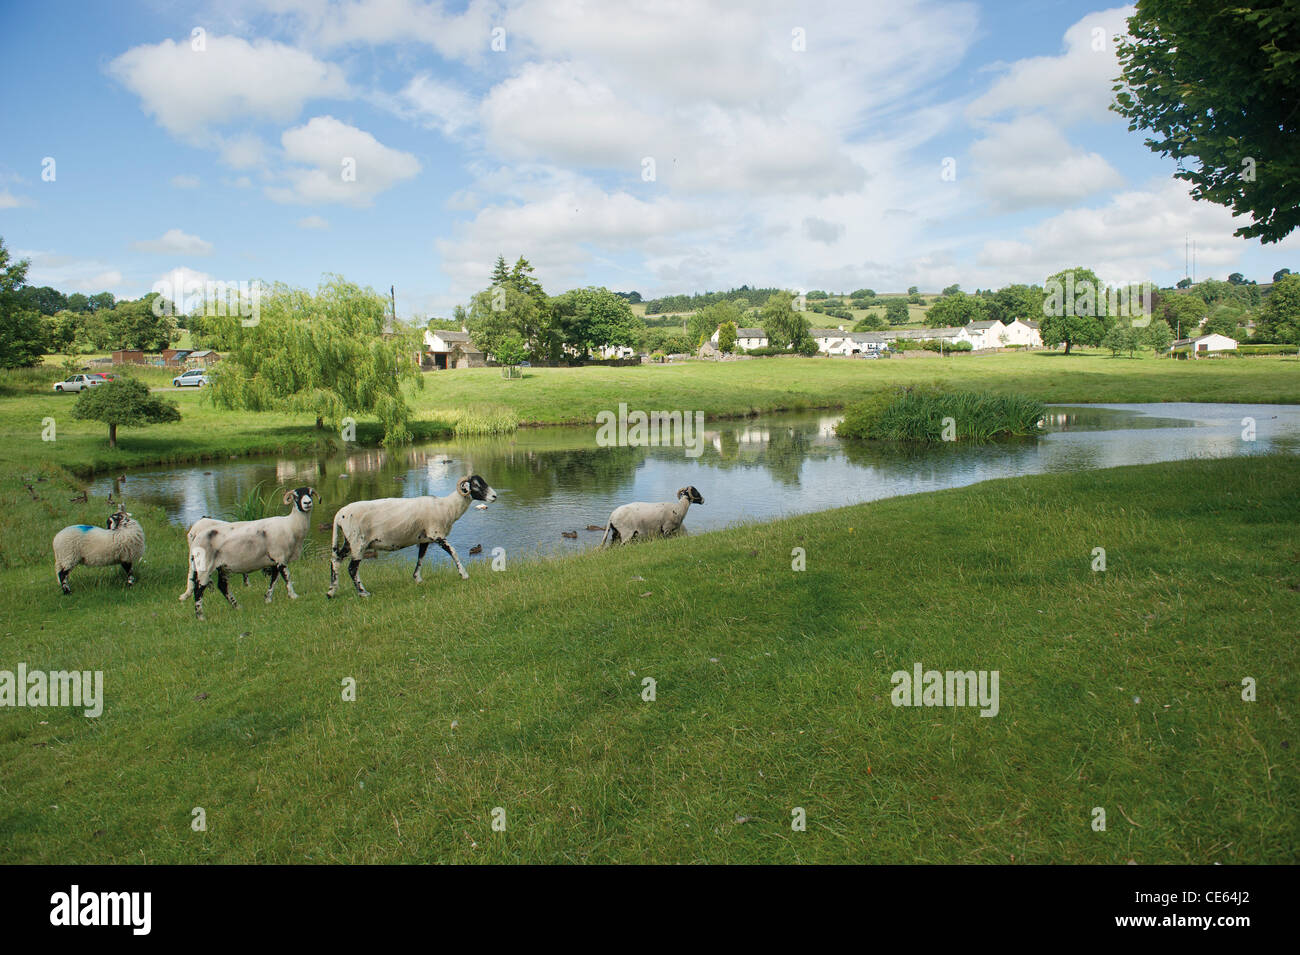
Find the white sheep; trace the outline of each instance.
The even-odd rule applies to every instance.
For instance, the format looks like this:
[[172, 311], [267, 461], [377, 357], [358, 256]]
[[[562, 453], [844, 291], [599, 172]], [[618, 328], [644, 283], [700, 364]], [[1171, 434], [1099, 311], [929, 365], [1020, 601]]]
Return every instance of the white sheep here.
[[[187, 532], [187, 553], [191, 554], [200, 535], [213, 527], [230, 523], [228, 522], [204, 516], [194, 523]], [[178, 599], [184, 601], [193, 595], [193, 562], [191, 556], [187, 570], [186, 588]], [[247, 574], [243, 574], [243, 584], [248, 587], [248, 579]]]
[[236, 610], [239, 605], [228, 589], [228, 574], [264, 570], [271, 579], [264, 599], [270, 604], [276, 579], [283, 576], [290, 599], [297, 599], [287, 568], [288, 563], [300, 556], [304, 542], [310, 530], [310, 513], [314, 506], [317, 491], [309, 487], [301, 487], [285, 492], [284, 503], [291, 506], [290, 514], [257, 520], [225, 523], [215, 521], [197, 536], [190, 550], [191, 581], [197, 618], [203, 619], [202, 601], [203, 593], [215, 573], [219, 590]]
[[52, 541], [58, 580], [63, 593], [71, 593], [68, 580], [71, 569], [80, 564], [91, 566], [104, 566], [119, 564], [125, 572], [128, 587], [136, 581], [131, 569], [143, 556], [145, 549], [145, 538], [142, 526], [120, 507], [108, 518], [105, 529], [89, 525], [71, 525], [58, 532]]
[[452, 545], [446, 539], [453, 525], [469, 508], [471, 501], [495, 501], [497, 493], [477, 474], [460, 479], [452, 493], [442, 497], [393, 498], [354, 502], [344, 507], [335, 515], [332, 538], [331, 579], [327, 597], [333, 597], [337, 590], [339, 565], [350, 556], [348, 571], [359, 596], [370, 596], [359, 579], [359, 567], [363, 558], [377, 551], [391, 551], [419, 545], [413, 580], [421, 582], [420, 566], [430, 543], [436, 544], [451, 557], [462, 579], [467, 579], [468, 575]]
[[650, 503], [638, 502], [622, 505], [612, 511], [599, 546], [604, 547], [623, 540], [672, 535], [680, 529], [691, 504], [704, 504], [703, 499], [694, 485], [679, 489], [675, 502], [662, 502]]

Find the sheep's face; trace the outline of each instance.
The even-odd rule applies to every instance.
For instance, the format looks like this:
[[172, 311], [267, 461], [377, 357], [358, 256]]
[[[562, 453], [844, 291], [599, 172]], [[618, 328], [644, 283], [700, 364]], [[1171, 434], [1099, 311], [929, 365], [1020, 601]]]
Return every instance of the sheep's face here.
[[106, 528], [111, 531], [115, 531], [122, 525], [132, 519], [132, 515], [122, 510], [118, 510], [109, 517], [106, 523]]
[[284, 503], [293, 505], [295, 509], [304, 513], [310, 513], [315, 504], [316, 492], [314, 488], [303, 486], [287, 492], [284, 498]]
[[678, 498], [685, 496], [691, 504], [703, 504], [704, 502], [702, 497], [698, 491], [694, 486], [687, 486], [678, 491]]
[[461, 480], [458, 485], [459, 493], [474, 500], [491, 502], [495, 500], [497, 496], [496, 492], [478, 475], [473, 475]]

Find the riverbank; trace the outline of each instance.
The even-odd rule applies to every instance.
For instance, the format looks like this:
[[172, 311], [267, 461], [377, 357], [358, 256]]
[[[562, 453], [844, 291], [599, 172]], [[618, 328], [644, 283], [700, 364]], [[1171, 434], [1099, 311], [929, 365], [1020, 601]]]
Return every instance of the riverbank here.
[[[0, 571], [0, 668], [104, 670], [105, 714], [92, 720], [65, 709], [0, 709], [0, 862], [742, 862], [1293, 863], [1297, 782], [1287, 750], [1295, 745], [1286, 707], [1299, 691], [1292, 637], [1300, 580], [1293, 536], [1300, 457], [1275, 456], [1153, 465], [997, 481], [578, 557], [475, 569], [463, 584], [441, 563], [417, 586], [406, 562], [366, 565], [371, 600], [322, 597], [327, 571], [319, 557], [292, 568], [301, 599], [262, 605], [260, 588], [234, 588], [245, 608], [235, 612], [214, 594], [205, 626], [176, 597], [183, 584], [184, 538], [158, 534], [131, 593], [110, 570], [77, 569], [65, 599], [46, 564]], [[892, 673], [922, 667], [1000, 672], [998, 716], [982, 718], [977, 709], [892, 707]], [[1259, 702], [1242, 702], [1243, 678], [1256, 681]], [[191, 830], [192, 808], [205, 808], [207, 832]], [[341, 700], [341, 682], [357, 680], [356, 703]], [[791, 830], [793, 808], [807, 811], [807, 831]], [[803, 548], [808, 570], [791, 570], [793, 548]], [[1092, 571], [1095, 547], [1106, 548], [1106, 571]], [[1094, 807], [1106, 809], [1106, 832], [1093, 831]], [[492, 831], [494, 808], [505, 809], [506, 832]]]

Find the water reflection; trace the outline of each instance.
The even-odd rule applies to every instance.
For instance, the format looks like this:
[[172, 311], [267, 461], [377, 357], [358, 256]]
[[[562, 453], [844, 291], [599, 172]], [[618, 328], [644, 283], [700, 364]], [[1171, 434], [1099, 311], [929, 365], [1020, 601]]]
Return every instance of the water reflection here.
[[[613, 507], [631, 500], [671, 500], [680, 486], [697, 485], [708, 503], [691, 509], [687, 524], [697, 533], [744, 520], [762, 520], [903, 494], [960, 486], [998, 477], [1079, 470], [1187, 458], [1254, 454], [1276, 449], [1300, 453], [1300, 410], [1291, 406], [1159, 404], [1051, 407], [1045, 423], [1049, 433], [1039, 438], [979, 446], [947, 444], [923, 447], [840, 441], [833, 432], [839, 415], [813, 413], [709, 424], [701, 457], [691, 459], [679, 448], [599, 448], [592, 428], [525, 429], [513, 435], [466, 439], [398, 451], [359, 449], [334, 456], [244, 460], [176, 468], [140, 470], [94, 482], [91, 492], [160, 504], [174, 523], [185, 526], [202, 515], [225, 516], [261, 481], [264, 490], [310, 483], [321, 492], [314, 542], [323, 548], [328, 542], [328, 521], [337, 507], [357, 499], [449, 493], [459, 475], [480, 472], [501, 495], [486, 511], [471, 510], [454, 528], [451, 540], [464, 556], [473, 545], [483, 544], [485, 558], [499, 545], [511, 556], [571, 551], [593, 546], [601, 537], [586, 526], [602, 525]], [[1256, 441], [1243, 441], [1242, 418], [1255, 419]]]

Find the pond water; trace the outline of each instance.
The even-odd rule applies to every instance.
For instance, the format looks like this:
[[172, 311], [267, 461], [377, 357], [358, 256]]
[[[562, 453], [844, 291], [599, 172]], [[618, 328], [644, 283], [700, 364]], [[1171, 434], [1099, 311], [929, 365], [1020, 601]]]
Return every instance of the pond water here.
[[[227, 517], [260, 481], [264, 490], [310, 484], [322, 495], [313, 522], [313, 546], [327, 550], [331, 515], [344, 504], [357, 499], [448, 493], [460, 475], [480, 473], [500, 495], [485, 511], [471, 509], [454, 527], [450, 540], [465, 561], [472, 546], [483, 545], [482, 560], [499, 545], [511, 558], [589, 549], [602, 538], [587, 525], [603, 525], [615, 506], [632, 501], [668, 501], [682, 485], [696, 485], [706, 503], [690, 508], [685, 527], [695, 534], [743, 521], [758, 521], [905, 494], [962, 486], [993, 478], [1195, 458], [1248, 455], [1280, 450], [1300, 454], [1300, 408], [1291, 405], [1165, 404], [1050, 406], [1042, 437], [983, 445], [948, 444], [911, 448], [839, 440], [834, 433], [838, 413], [805, 413], [706, 423], [702, 455], [689, 458], [681, 447], [597, 447], [595, 427], [524, 429], [510, 436], [461, 439], [389, 452], [368, 448], [326, 456], [249, 458], [179, 467], [140, 469], [94, 481], [91, 494], [160, 505], [174, 524], [185, 526], [203, 515]], [[1254, 420], [1255, 441], [1243, 440], [1246, 417]], [[413, 560], [413, 550], [380, 558]]]

